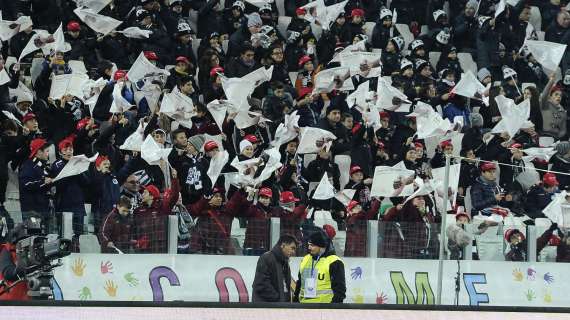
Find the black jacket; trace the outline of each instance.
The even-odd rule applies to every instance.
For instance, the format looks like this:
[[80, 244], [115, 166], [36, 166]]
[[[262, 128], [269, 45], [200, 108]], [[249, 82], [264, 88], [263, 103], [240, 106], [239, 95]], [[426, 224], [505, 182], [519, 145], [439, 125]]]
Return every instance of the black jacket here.
[[275, 245], [272, 250], [265, 253], [259, 257], [257, 264], [255, 276], [252, 288], [252, 302], [291, 302], [291, 272], [288, 258], [284, 256], [279, 245]]

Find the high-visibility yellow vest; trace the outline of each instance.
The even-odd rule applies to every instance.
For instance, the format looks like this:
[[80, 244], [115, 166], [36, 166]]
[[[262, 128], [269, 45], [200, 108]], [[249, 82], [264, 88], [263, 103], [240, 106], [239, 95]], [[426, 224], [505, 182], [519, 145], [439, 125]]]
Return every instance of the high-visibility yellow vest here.
[[[325, 257], [321, 257], [315, 264], [312, 256], [309, 254], [303, 258], [300, 265], [301, 285], [299, 299], [301, 303], [331, 303], [333, 296], [330, 273], [330, 264], [341, 259], [337, 255], [332, 255]], [[305, 284], [305, 279], [310, 278], [311, 276], [312, 268], [314, 276], [316, 279], [316, 288], [317, 298], [304, 298]]]

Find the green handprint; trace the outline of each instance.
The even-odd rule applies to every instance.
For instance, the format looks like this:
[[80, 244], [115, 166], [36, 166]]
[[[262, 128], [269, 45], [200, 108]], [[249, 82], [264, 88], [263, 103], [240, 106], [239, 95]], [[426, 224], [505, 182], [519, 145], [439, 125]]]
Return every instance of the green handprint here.
[[133, 272], [131, 272], [124, 275], [124, 278], [131, 287], [135, 287], [139, 285], [139, 280], [135, 277]]
[[91, 299], [92, 296], [91, 293], [90, 289], [87, 287], [83, 287], [79, 292], [79, 299], [82, 300], [86, 300]]
[[536, 294], [535, 293], [532, 289], [528, 289], [526, 293], [525, 294], [526, 297], [528, 301], [531, 301], [536, 298]]

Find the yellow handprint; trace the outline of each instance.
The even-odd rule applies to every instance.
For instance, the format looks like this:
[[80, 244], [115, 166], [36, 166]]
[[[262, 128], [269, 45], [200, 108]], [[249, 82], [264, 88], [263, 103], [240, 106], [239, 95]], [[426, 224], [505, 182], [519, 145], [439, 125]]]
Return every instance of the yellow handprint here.
[[80, 258], [77, 258], [71, 267], [73, 272], [76, 276], [81, 277], [83, 276], [86, 265], [84, 261]]
[[544, 302], [547, 303], [552, 303], [552, 293], [548, 290], [546, 290], [544, 296]]
[[523, 274], [519, 268], [517, 268], [513, 270], [512, 275], [514, 276], [514, 280], [520, 282], [523, 280]]
[[357, 288], [353, 289], [353, 299], [352, 297], [353, 303], [362, 304], [364, 303], [364, 297], [360, 288]]
[[104, 288], [107, 293], [110, 297], [114, 297], [116, 296], [118, 287], [117, 286], [112, 280], [107, 280]]

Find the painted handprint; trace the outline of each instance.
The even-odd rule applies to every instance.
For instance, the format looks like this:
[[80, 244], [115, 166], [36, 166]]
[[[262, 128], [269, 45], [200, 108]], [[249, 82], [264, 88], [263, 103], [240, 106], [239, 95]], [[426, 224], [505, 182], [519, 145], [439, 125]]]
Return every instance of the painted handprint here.
[[533, 281], [535, 280], [536, 275], [537, 271], [532, 268], [528, 268], [527, 271], [527, 279]]
[[543, 297], [545, 303], [552, 303], [552, 292], [551, 294], [550, 290], [546, 290], [544, 295], [544, 299]]
[[554, 277], [548, 272], [546, 273], [545, 273], [543, 277], [544, 281], [548, 284], [550, 284], [554, 282]]
[[74, 260], [74, 262], [71, 267], [73, 272], [76, 276], [81, 277], [83, 276], [86, 265], [82, 259], [80, 258], [78, 258]]
[[110, 297], [115, 297], [117, 293], [118, 286], [111, 280], [107, 280], [104, 287], [105, 290]]
[[100, 269], [102, 274], [112, 273], [113, 267], [112, 263], [110, 261], [106, 261], [106, 262], [101, 261], [101, 264]]
[[352, 297], [353, 303], [362, 304], [364, 303], [364, 296], [362, 293], [362, 292], [361, 288], [357, 288], [353, 289], [353, 299]]
[[361, 267], [357, 267], [355, 268], [351, 268], [351, 278], [354, 280], [363, 278], [362, 277], [362, 269]]
[[536, 294], [535, 293], [532, 289], [528, 289], [526, 293], [525, 294], [526, 297], [528, 301], [531, 301], [535, 299], [536, 298]]
[[521, 282], [523, 279], [523, 274], [519, 268], [515, 268], [512, 272], [512, 274], [514, 277], [514, 281], [516, 281]]
[[385, 293], [381, 291], [379, 294], [377, 291], [376, 296], [376, 304], [386, 304], [388, 302], [388, 298], [386, 294]]
[[131, 287], [135, 287], [139, 285], [139, 280], [135, 277], [133, 272], [131, 272], [124, 275], [124, 278]]
[[82, 300], [86, 300], [91, 299], [92, 295], [91, 294], [91, 290], [87, 287], [83, 287], [79, 292], [79, 299]]

